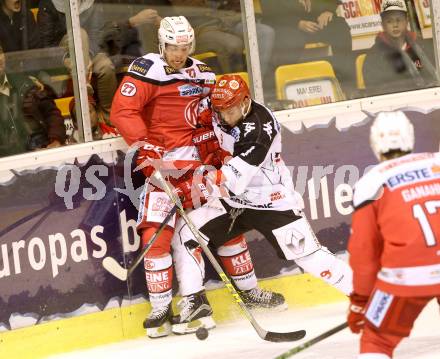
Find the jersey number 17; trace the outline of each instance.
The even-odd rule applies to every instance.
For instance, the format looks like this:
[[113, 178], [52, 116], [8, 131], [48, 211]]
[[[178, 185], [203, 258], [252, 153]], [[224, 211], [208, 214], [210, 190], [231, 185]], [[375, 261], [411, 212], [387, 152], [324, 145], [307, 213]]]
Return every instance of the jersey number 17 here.
[[[421, 204], [416, 204], [412, 206], [413, 217], [418, 220], [419, 224], [424, 235], [427, 246], [430, 247], [436, 246], [437, 241], [428, 218], [428, 215], [434, 215], [440, 207], [440, 200], [433, 200], [431, 201], [425, 201], [424, 206]], [[423, 207], [427, 210], [425, 211]]]

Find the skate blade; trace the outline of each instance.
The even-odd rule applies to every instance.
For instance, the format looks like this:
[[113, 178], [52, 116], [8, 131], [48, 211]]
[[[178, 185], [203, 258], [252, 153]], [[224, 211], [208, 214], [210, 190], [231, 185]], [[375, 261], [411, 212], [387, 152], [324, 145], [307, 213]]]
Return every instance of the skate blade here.
[[170, 335], [172, 330], [171, 325], [169, 322], [165, 322], [162, 326], [153, 328], [147, 328], [146, 331], [147, 336], [151, 338], [157, 338], [166, 336]]
[[194, 333], [196, 332], [198, 328], [203, 327], [207, 329], [208, 330], [215, 328], [216, 325], [211, 315], [206, 317], [203, 317], [187, 323], [174, 324], [172, 327], [172, 331], [174, 334], [181, 335]]

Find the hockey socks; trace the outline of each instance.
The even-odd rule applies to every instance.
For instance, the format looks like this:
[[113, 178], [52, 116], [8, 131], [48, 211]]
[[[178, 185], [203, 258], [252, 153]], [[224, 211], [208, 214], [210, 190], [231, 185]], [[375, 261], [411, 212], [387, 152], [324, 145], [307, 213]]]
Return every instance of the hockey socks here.
[[171, 331], [171, 327], [169, 321], [172, 315], [171, 307], [172, 295], [172, 259], [170, 254], [168, 254], [163, 257], [157, 258], [144, 258], [145, 273], [149, 298], [152, 308], [152, 309], [148, 317], [144, 322], [144, 327], [147, 331], [147, 335], [151, 337], [158, 337], [168, 335]]
[[282, 310], [288, 309], [282, 294], [261, 289], [257, 285], [257, 281], [251, 257], [245, 240], [243, 236], [239, 236], [228, 242], [224, 245], [218, 248], [217, 253], [226, 271], [233, 280], [236, 286], [241, 292], [244, 301], [248, 307], [254, 309], [258, 308]]
[[243, 291], [252, 289], [257, 287], [257, 278], [256, 278], [252, 261], [247, 245], [243, 236], [239, 236], [219, 247], [217, 253], [225, 270], [234, 281], [235, 284], [238, 289]]

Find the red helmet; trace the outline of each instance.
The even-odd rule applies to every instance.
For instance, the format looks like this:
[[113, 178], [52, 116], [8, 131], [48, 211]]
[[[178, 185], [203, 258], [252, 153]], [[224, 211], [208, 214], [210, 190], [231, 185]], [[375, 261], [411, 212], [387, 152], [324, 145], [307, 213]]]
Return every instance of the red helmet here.
[[222, 76], [218, 79], [211, 95], [211, 103], [214, 109], [218, 111], [220, 110], [224, 110], [236, 105], [244, 100], [245, 96], [250, 98], [250, 92], [248, 87], [246, 83], [242, 77], [238, 75], [227, 74]]

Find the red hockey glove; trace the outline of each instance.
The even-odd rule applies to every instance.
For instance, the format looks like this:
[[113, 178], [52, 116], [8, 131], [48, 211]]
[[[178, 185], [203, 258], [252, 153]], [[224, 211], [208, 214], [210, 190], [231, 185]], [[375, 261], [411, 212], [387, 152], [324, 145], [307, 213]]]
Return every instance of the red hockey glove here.
[[231, 156], [229, 152], [224, 150], [220, 147], [219, 142], [215, 134], [213, 129], [210, 127], [201, 127], [194, 130], [193, 135], [193, 144], [197, 147], [202, 163], [206, 165], [211, 165], [217, 168], [221, 167], [227, 157]]
[[165, 151], [164, 147], [158, 141], [150, 140], [144, 138], [138, 141], [143, 142], [143, 145], [139, 148], [136, 160], [136, 164], [139, 169], [143, 171], [143, 172], [146, 177], [150, 177], [153, 173], [155, 169], [160, 167], [161, 160]]
[[209, 97], [205, 97], [199, 102], [197, 112], [198, 117], [197, 118], [197, 124], [204, 126], [212, 127], [212, 119], [213, 113], [211, 107], [211, 103]]
[[360, 295], [353, 292], [350, 296], [350, 303], [348, 315], [347, 319], [348, 325], [350, 329], [353, 333], [360, 333], [364, 326], [365, 322], [364, 315], [365, 311], [365, 307], [369, 299], [367, 296]]
[[204, 162], [207, 157], [212, 153], [220, 149], [220, 145], [212, 127], [199, 127], [193, 131], [193, 138], [192, 140], [194, 144], [198, 149], [202, 162]]
[[204, 181], [199, 181], [192, 179], [190, 179], [185, 181], [181, 182], [175, 186], [174, 192], [178, 195], [181, 200], [184, 209], [197, 208], [207, 202], [207, 198], [209, 194], [206, 188]]

